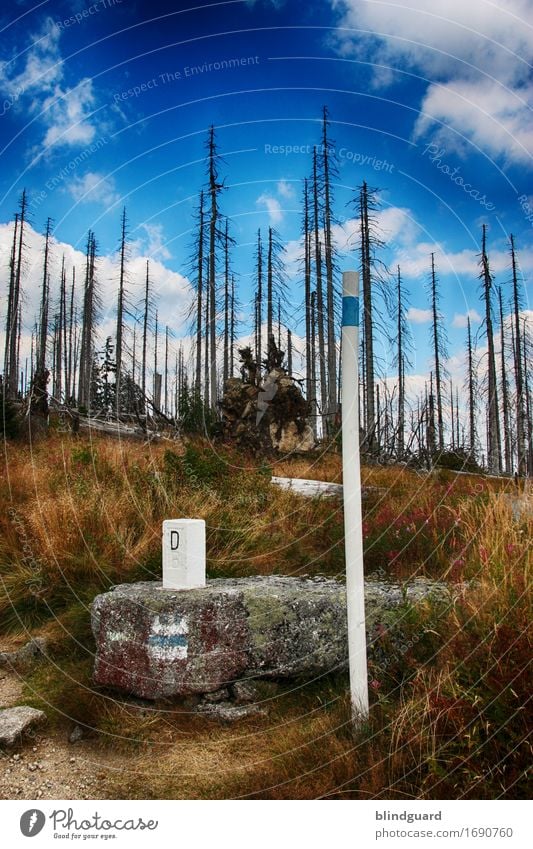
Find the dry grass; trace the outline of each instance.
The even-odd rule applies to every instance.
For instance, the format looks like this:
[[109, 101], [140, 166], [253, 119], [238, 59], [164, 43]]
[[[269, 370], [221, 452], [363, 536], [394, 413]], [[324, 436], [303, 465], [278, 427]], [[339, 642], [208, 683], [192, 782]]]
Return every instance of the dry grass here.
[[[530, 538], [533, 530], [531, 513], [514, 520], [512, 502], [501, 483], [443, 472], [428, 478], [403, 469], [364, 469], [364, 483], [386, 489], [368, 502], [365, 515], [366, 557], [369, 570], [396, 575], [437, 574], [468, 583], [453, 608], [439, 612], [429, 607], [412, 611], [405, 624], [408, 651], [383, 663], [371, 665], [373, 702], [369, 725], [354, 736], [349, 727], [345, 680], [341, 677], [266, 696], [271, 713], [228, 728], [190, 714], [186, 706], [163, 702], [148, 710], [92, 687], [91, 676], [93, 650], [87, 609], [93, 596], [115, 582], [160, 577], [160, 522], [169, 515], [199, 515], [208, 522], [208, 567], [211, 575], [279, 572], [340, 574], [342, 567], [342, 515], [337, 501], [303, 499], [269, 486], [268, 473], [230, 452], [216, 453], [206, 443], [168, 455], [165, 446], [124, 445], [104, 438], [91, 444], [56, 437], [33, 451], [10, 445], [1, 496], [14, 512], [2, 511], [0, 631], [4, 645], [22, 639], [28, 632], [48, 634], [54, 659], [26, 675], [25, 701], [40, 705], [61, 728], [75, 720], [93, 730], [95, 748], [110, 747], [123, 759], [121, 773], [105, 778], [101, 793], [110, 797], [201, 798], [407, 798], [526, 796], [526, 771], [532, 755], [526, 740], [531, 721], [527, 668], [531, 654]], [[341, 457], [330, 453], [316, 460], [276, 462], [273, 473], [338, 481]]]

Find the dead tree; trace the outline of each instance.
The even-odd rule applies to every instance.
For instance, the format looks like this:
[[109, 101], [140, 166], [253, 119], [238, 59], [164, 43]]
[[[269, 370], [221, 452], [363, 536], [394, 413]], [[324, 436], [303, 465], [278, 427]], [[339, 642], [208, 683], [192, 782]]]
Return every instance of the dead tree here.
[[122, 215], [121, 226], [120, 253], [120, 262], [119, 285], [117, 305], [116, 344], [115, 382], [116, 404], [116, 411], [117, 417], [120, 416], [121, 408], [121, 394], [124, 328], [125, 324], [124, 320], [125, 312], [125, 277], [126, 255], [126, 232], [127, 228], [126, 209], [124, 206]]
[[48, 217], [45, 232], [45, 241], [43, 263], [43, 274], [41, 286], [41, 300], [39, 322], [39, 331], [37, 351], [37, 370], [44, 370], [46, 367], [46, 354], [48, 335], [49, 305], [49, 269], [50, 241], [52, 226], [52, 220]]
[[510, 419], [509, 388], [507, 374], [505, 336], [502, 289], [500, 285], [498, 288], [498, 296], [500, 327], [500, 352], [501, 380], [502, 403], [503, 425], [504, 465], [505, 473], [509, 475], [512, 474], [511, 424]]
[[[306, 368], [305, 375], [306, 397], [310, 404], [312, 403], [311, 394], [311, 368], [312, 364], [311, 357], [311, 259], [310, 236], [309, 199], [308, 181], [306, 177], [304, 180], [303, 199], [303, 228], [304, 250], [304, 286], [305, 308], [305, 358]], [[315, 431], [315, 418], [313, 418], [313, 428]], [[314, 415], [314, 407], [309, 406]]]
[[313, 152], [313, 222], [315, 263], [317, 330], [318, 342], [318, 352], [320, 371], [320, 405], [322, 416], [322, 434], [326, 435], [328, 425], [327, 410], [328, 397], [325, 346], [324, 315], [324, 309], [321, 244], [320, 237], [320, 224], [321, 218], [319, 204], [320, 187], [319, 183], [317, 159], [317, 149], [315, 145]]
[[517, 466], [518, 474], [523, 477], [527, 474], [526, 440], [526, 418], [521, 336], [520, 327], [520, 309], [521, 303], [514, 238], [511, 233], [510, 240], [511, 261], [512, 269], [514, 334], [515, 338], [514, 351], [514, 369], [516, 393]]
[[198, 218], [197, 263], [196, 264], [196, 346], [195, 369], [195, 392], [200, 398], [202, 381], [202, 351], [203, 303], [202, 305], [203, 293], [204, 255], [205, 225], [204, 216], [204, 193], [202, 189], [200, 196]]
[[97, 298], [95, 287], [95, 270], [96, 244], [93, 231], [89, 231], [87, 242], [83, 304], [78, 389], [78, 405], [84, 407], [89, 410], [91, 406], [91, 390], [94, 353], [94, 342], [96, 318]]
[[472, 459], [475, 459], [476, 449], [476, 408], [477, 386], [476, 373], [474, 365], [474, 358], [470, 317], [467, 317], [467, 366], [468, 370], [467, 379], [468, 405], [469, 435], [469, 453]]
[[16, 261], [18, 238], [19, 215], [18, 211], [15, 215], [13, 231], [13, 236], [9, 267], [10, 267], [8, 298], [5, 332], [5, 344], [4, 357], [3, 380], [4, 389], [7, 397], [9, 393], [10, 359], [11, 347], [11, 335], [16, 329], [16, 322], [13, 315], [13, 303], [15, 287], [16, 265]]
[[482, 281], [482, 296], [485, 307], [485, 324], [487, 340], [488, 358], [488, 405], [487, 428], [487, 465], [489, 473], [498, 474], [501, 470], [501, 448], [496, 370], [492, 314], [492, 296], [493, 278], [490, 270], [489, 261], [486, 249], [486, 225], [482, 226], [482, 248], [480, 261], [481, 267], [480, 277]]
[[431, 253], [431, 272], [429, 288], [430, 302], [432, 317], [431, 338], [433, 353], [435, 381], [437, 414], [437, 436], [439, 453], [444, 451], [444, 432], [442, 386], [445, 371], [442, 362], [447, 356], [446, 342], [439, 305], [439, 298], [435, 265], [434, 253]]
[[216, 250], [219, 237], [218, 224], [220, 215], [218, 201], [218, 197], [223, 188], [223, 184], [219, 182], [218, 165], [218, 156], [213, 125], [211, 125], [207, 142], [208, 156], [208, 187], [210, 202], [209, 231], [209, 257], [208, 286], [209, 308], [209, 383], [210, 405], [215, 411], [217, 406], [217, 373], [216, 350], [216, 312], [217, 298], [216, 275]]
[[10, 290], [8, 298], [8, 316], [7, 327], [8, 345], [7, 382], [7, 397], [13, 398], [17, 396], [19, 376], [19, 341], [21, 329], [21, 313], [20, 309], [22, 296], [21, 287], [23, 263], [24, 232], [27, 210], [27, 198], [26, 191], [24, 188], [20, 202], [20, 211], [18, 215], [18, 240], [16, 244], [16, 251], [13, 255], [13, 269], [10, 278]]
[[360, 248], [363, 307], [364, 385], [365, 444], [369, 453], [374, 453], [376, 449], [375, 383], [373, 341], [374, 343], [373, 306], [371, 264], [372, 260], [369, 209], [369, 192], [367, 183], [363, 182], [359, 194], [359, 211], [361, 238]]
[[407, 295], [402, 282], [400, 266], [398, 264], [397, 269], [396, 304], [396, 329], [397, 333], [395, 357], [395, 364], [397, 369], [398, 391], [398, 418], [396, 430], [396, 452], [399, 459], [404, 455], [405, 447], [405, 382], [406, 368], [411, 365], [409, 354], [411, 343], [406, 315]]
[[323, 106], [322, 138], [322, 174], [324, 190], [324, 250], [326, 274], [327, 328], [327, 353], [328, 373], [327, 377], [328, 393], [328, 421], [331, 428], [334, 422], [337, 408], [337, 362], [335, 322], [334, 262], [332, 238], [332, 206], [331, 175], [335, 173], [335, 162], [332, 158], [334, 154], [328, 138], [328, 129], [329, 125], [327, 107]]

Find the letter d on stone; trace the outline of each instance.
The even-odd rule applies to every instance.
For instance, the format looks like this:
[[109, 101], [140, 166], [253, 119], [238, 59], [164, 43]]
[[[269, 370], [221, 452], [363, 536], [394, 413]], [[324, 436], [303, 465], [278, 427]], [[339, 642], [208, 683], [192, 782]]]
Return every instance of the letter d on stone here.
[[163, 521], [162, 536], [163, 574], [163, 589], [182, 590], [204, 587], [206, 583], [206, 559], [205, 522], [200, 519], [172, 519]]

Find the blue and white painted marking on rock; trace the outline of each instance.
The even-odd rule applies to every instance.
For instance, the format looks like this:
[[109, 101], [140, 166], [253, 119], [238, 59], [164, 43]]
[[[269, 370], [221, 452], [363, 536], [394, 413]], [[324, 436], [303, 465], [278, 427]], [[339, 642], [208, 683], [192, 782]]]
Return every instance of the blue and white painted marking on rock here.
[[343, 296], [342, 303], [342, 325], [345, 327], [359, 327], [359, 298], [355, 296]]
[[168, 661], [186, 659], [188, 655], [188, 625], [185, 616], [177, 620], [157, 616], [154, 621], [147, 641], [149, 654], [152, 659]]

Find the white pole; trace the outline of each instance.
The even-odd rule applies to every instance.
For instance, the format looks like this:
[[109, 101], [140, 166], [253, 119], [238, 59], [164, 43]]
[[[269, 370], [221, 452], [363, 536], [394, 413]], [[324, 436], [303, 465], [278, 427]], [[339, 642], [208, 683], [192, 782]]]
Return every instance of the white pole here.
[[344, 512], [349, 669], [352, 709], [354, 720], [358, 722], [367, 718], [369, 709], [368, 694], [364, 591], [361, 488], [359, 438], [359, 385], [358, 362], [359, 340], [359, 272], [343, 272], [342, 366], [342, 436]]

